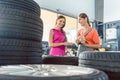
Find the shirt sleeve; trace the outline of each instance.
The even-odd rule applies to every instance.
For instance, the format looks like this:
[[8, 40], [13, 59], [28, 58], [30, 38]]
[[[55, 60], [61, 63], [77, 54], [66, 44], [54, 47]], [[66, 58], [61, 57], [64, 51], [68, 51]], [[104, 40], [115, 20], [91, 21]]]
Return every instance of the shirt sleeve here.
[[93, 38], [94, 43], [96, 44], [100, 44], [100, 40], [97, 30], [94, 29]]

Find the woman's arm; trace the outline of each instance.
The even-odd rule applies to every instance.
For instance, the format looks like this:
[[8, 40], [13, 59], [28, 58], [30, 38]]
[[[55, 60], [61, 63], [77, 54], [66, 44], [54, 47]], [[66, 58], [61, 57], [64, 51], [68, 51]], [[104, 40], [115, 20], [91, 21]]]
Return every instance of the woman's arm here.
[[80, 42], [78, 36], [79, 38], [79, 30], [77, 34], [77, 39], [75, 41], [78, 45]]
[[52, 47], [56, 47], [64, 45], [64, 46], [73, 45], [73, 43], [67, 42], [55, 43], [53, 41], [53, 33], [54, 35], [53, 30], [50, 30], [49, 37], [49, 46]]

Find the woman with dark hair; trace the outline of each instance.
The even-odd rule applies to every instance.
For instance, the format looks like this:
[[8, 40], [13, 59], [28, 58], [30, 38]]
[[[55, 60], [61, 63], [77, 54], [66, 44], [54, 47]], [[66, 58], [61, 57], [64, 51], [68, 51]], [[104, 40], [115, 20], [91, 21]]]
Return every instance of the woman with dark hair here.
[[66, 21], [66, 18], [63, 16], [58, 16], [58, 18], [56, 20], [55, 28], [54, 28], [50, 30], [49, 39], [49, 46], [51, 47], [50, 54], [52, 56], [65, 56], [66, 55], [65, 50], [65, 46], [71, 46], [74, 44], [70, 42], [67, 42], [66, 34], [64, 30], [63, 29], [65, 25]]
[[82, 13], [80, 14], [78, 19], [80, 24], [83, 28], [78, 31], [77, 39], [76, 42], [79, 46], [78, 47], [78, 55], [80, 52], [87, 51], [91, 51], [95, 50], [95, 49], [100, 47], [100, 39], [98, 33], [95, 29], [91, 27], [88, 16], [86, 15], [88, 14]]

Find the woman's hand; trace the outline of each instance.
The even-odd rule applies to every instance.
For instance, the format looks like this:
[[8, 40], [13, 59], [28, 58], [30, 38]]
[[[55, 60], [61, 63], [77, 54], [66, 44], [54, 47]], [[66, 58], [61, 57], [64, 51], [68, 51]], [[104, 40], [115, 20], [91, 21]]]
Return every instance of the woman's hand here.
[[77, 39], [76, 42], [78, 44], [82, 43], [86, 43], [86, 42], [85, 38], [79, 38], [81, 39]]
[[75, 39], [77, 40], [75, 41], [77, 44], [81, 43], [79, 39]]
[[88, 47], [88, 44], [84, 42], [85, 43], [80, 43], [83, 45], [87, 47]]

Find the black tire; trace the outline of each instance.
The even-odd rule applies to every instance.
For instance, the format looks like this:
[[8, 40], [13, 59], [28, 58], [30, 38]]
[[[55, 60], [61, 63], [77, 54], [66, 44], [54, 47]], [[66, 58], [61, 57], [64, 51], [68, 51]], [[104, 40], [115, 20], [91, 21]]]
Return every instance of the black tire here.
[[[12, 66], [11, 65], [7, 66], [1, 66], [0, 69], [0, 80], [108, 80], [108, 76], [103, 72], [95, 69], [89, 68], [80, 67], [76, 66], [59, 65], [16, 65]], [[49, 75], [44, 75], [47, 74]], [[41, 68], [39, 67], [41, 66]]]
[[3, 46], [12, 46], [25, 47], [29, 47], [33, 48], [31, 47], [35, 48], [39, 48], [40, 50], [41, 44], [42, 43], [34, 41], [22, 40], [18, 39], [20, 40], [16, 39], [0, 39], [0, 44], [1, 48]]
[[0, 0], [0, 8], [10, 8], [19, 10], [27, 12], [31, 14], [33, 14], [39, 16], [40, 16], [40, 9], [39, 5], [32, 0], [31, 1], [29, 0]]
[[0, 37], [6, 39], [6, 38], [9, 39], [18, 39], [27, 40], [36, 41], [40, 42], [41, 40], [42, 35], [40, 33], [36, 34], [36, 33], [24, 30], [16, 29], [7, 29], [9, 30], [5, 29], [4, 30], [0, 30]]
[[14, 16], [12, 17], [16, 16], [25, 18], [32, 19], [35, 21], [40, 21], [40, 20], [39, 16], [34, 15], [26, 12], [25, 11], [21, 11], [16, 9], [8, 8], [2, 8], [0, 11], [0, 15], [2, 16], [3, 15], [7, 15], [5, 16], [9, 15]]
[[42, 47], [41, 43], [43, 31], [43, 23], [41, 19], [40, 18], [40, 7], [37, 3], [32, 0], [0, 0], [0, 65], [15, 64], [40, 64], [41, 62], [42, 51]]
[[[10, 56], [12, 60], [13, 57], [20, 57], [22, 59], [24, 57], [41, 57], [41, 53], [43, 52], [32, 51], [34, 52], [30, 51], [13, 51], [15, 50], [11, 51], [9, 50], [10, 51], [6, 51], [8, 50], [0, 52], [0, 59], [7, 59], [5, 60], [9, 59], [10, 61]], [[16, 55], [16, 53], [17, 53], [17, 54]], [[21, 53], [22, 53], [22, 54], [21, 55]], [[7, 56], [7, 57], [6, 58], [6, 56]], [[0, 61], [0, 63], [1, 63], [1, 62]]]
[[103, 71], [106, 72], [111, 79], [109, 80], [115, 80], [120, 79], [120, 52], [115, 51], [113, 52], [108, 51], [104, 52], [99, 52], [88, 51], [80, 53], [79, 58], [79, 66], [88, 67], [98, 69]]
[[[0, 65], [9, 65], [22, 64], [41, 64], [42, 63], [41, 60], [40, 56], [37, 57], [35, 56], [30, 57], [29, 55], [29, 57], [27, 56], [28, 57], [24, 56], [19, 57], [21, 56], [17, 57], [19, 56], [10, 56], [4, 57], [3, 55], [2, 59], [0, 56], [0, 62], [1, 60]], [[29, 53], [28, 52], [28, 54], [29, 54]]]
[[0, 39], [0, 65], [4, 65], [15, 64], [29, 64], [33, 63], [36, 64], [40, 64], [42, 60], [41, 59], [42, 54], [41, 43], [39, 42], [40, 43], [33, 41], [24, 40], [10, 39]]
[[[3, 8], [0, 12], [0, 37], [8, 38], [23, 39], [28, 40], [26, 39], [30, 40], [41, 41], [41, 39], [43, 31], [43, 24], [41, 19], [40, 18], [36, 18], [36, 16], [27, 14], [23, 11], [20, 11], [12, 9], [8, 10], [10, 9], [6, 8], [4, 10]], [[26, 17], [24, 16], [29, 15]], [[32, 16], [34, 17], [31, 17]]]
[[120, 72], [120, 52], [115, 52], [117, 51], [111, 52], [99, 52], [95, 51], [97, 52], [89, 51], [85, 51], [87, 52], [80, 53], [79, 58], [79, 65], [85, 65], [90, 67], [90, 66], [95, 68], [107, 71], [118, 72]]
[[1, 18], [4, 23], [4, 20], [12, 20], [24, 22], [31, 24], [33, 24], [37, 26], [40, 26], [41, 25], [40, 20], [38, 21], [33, 20], [35, 19], [25, 18], [27, 17], [13, 15], [7, 14], [8, 15], [4, 14], [0, 14], [0, 18], [1, 16], [0, 20]]
[[60, 65], [58, 64], [65, 65], [74, 65], [78, 66], [78, 57], [73, 57], [75, 56], [71, 57], [73, 56], [68, 56], [62, 57], [54, 56], [44, 55], [46, 56], [42, 56], [42, 63], [45, 64], [56, 64]]

